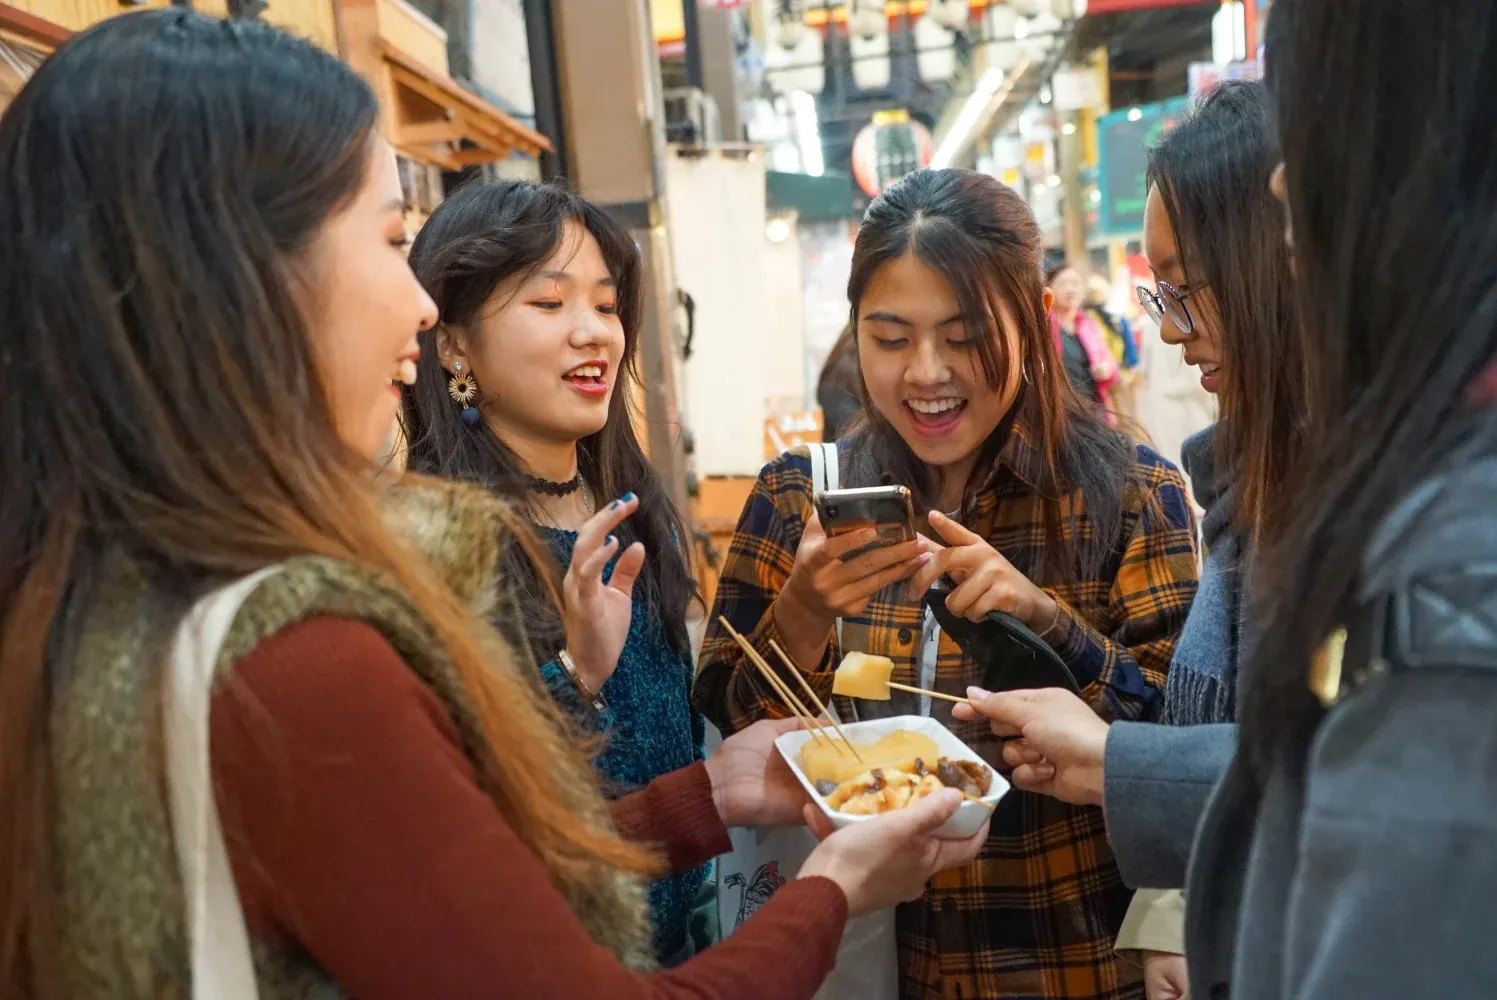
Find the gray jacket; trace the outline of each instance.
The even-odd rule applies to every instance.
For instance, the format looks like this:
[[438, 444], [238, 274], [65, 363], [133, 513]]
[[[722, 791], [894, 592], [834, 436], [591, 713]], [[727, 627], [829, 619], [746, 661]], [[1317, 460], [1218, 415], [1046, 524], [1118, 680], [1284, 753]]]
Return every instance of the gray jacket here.
[[1325, 713], [1303, 770], [1273, 772], [1260, 785], [1234, 756], [1235, 728], [1114, 726], [1108, 744], [1106, 796], [1109, 831], [1125, 880], [1144, 887], [1180, 887], [1195, 817], [1201, 818], [1188, 876], [1186, 936], [1193, 996], [1205, 1000], [1453, 1000], [1497, 996], [1497, 950], [1490, 943], [1497, 897], [1497, 522], [1497, 458], [1473, 445], [1444, 464], [1446, 471], [1421, 484], [1387, 519], [1367, 549], [1359, 617], [1351, 626], [1340, 701]]

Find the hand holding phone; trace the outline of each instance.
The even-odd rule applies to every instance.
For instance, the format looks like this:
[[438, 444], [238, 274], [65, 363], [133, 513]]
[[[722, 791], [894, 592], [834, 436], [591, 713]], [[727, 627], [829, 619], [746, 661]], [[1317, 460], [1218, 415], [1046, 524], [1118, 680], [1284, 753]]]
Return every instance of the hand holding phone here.
[[912, 576], [926, 558], [914, 531], [913, 512], [907, 489], [879, 487], [874, 491], [830, 491], [817, 497], [817, 512], [806, 524], [790, 576], [775, 601], [774, 614], [780, 629], [797, 649], [790, 650], [800, 662], [815, 662], [836, 619], [859, 616], [874, 596], [888, 586]]
[[893, 545], [914, 540], [916, 536], [914, 510], [910, 491], [905, 486], [883, 486], [870, 488], [843, 489], [826, 491], [815, 497], [818, 518], [829, 539], [872, 528], [876, 535], [866, 548], [855, 550], [844, 558], [853, 559], [874, 548]]

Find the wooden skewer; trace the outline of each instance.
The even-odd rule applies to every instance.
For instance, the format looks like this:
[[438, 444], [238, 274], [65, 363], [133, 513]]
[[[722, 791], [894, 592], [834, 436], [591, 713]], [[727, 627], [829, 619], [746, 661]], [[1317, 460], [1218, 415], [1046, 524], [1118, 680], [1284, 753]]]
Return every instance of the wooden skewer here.
[[971, 704], [970, 699], [930, 690], [902, 684], [890, 680], [886, 685], [892, 689], [908, 693], [924, 695], [937, 699], [955, 703], [964, 703]]
[[766, 680], [777, 693], [781, 699], [802, 722], [810, 732], [814, 741], [824, 742], [828, 746], [836, 750], [836, 744], [816, 718], [810, 711], [778, 676], [773, 669], [752, 647], [745, 638], [740, 636], [739, 640], [747, 654]]
[[809, 727], [814, 741], [819, 738], [835, 748], [835, 744], [808, 710], [781, 680], [770, 665], [762, 658], [745, 637], [738, 633], [725, 618], [720, 616], [720, 622], [740, 646], [748, 657], [794, 715]]
[[831, 723], [847, 748], [859, 763], [866, 763], [842, 730], [838, 723], [805, 678], [803, 673], [789, 656], [772, 638], [769, 642], [770, 647], [784, 663], [816, 706], [821, 715], [825, 715]]

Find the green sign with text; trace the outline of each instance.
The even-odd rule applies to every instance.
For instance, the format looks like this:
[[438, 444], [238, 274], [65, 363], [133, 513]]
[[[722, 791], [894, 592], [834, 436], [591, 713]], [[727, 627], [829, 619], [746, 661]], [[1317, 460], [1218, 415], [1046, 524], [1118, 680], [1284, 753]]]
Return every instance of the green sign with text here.
[[1183, 97], [1114, 112], [1098, 119], [1099, 164], [1098, 180], [1101, 197], [1099, 221], [1101, 231], [1107, 235], [1126, 236], [1141, 233], [1147, 194], [1147, 174], [1148, 152], [1188, 110], [1188, 99]]

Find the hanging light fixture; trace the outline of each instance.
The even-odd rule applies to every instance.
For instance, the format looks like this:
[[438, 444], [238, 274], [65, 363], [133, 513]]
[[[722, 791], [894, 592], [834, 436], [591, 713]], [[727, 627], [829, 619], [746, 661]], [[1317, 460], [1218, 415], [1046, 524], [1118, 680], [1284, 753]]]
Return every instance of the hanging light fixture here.
[[927, 12], [927, 16], [942, 27], [954, 32], [966, 30], [970, 19], [970, 8], [968, 0], [932, 0]]
[[781, 48], [793, 51], [799, 46], [807, 30], [804, 20], [804, 12], [802, 8], [802, 0], [777, 0], [774, 11], [775, 41]]
[[1246, 60], [1247, 50], [1245, 8], [1241, 0], [1223, 0], [1222, 6], [1213, 18], [1212, 27], [1213, 61], [1220, 65]]
[[849, 0], [847, 12], [848, 46], [854, 83], [861, 90], [880, 90], [888, 86], [891, 79], [892, 68], [889, 55], [890, 39], [882, 0]]
[[870, 39], [887, 34], [888, 26], [882, 0], [848, 0], [847, 22], [849, 33], [858, 38]]

